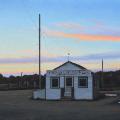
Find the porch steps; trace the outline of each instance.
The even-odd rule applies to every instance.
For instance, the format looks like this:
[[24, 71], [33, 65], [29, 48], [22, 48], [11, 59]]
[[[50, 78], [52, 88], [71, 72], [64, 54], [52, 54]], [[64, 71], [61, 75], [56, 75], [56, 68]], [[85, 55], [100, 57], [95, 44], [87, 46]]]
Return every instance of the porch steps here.
[[71, 101], [73, 99], [70, 97], [64, 97], [60, 99], [63, 101]]
[[71, 92], [66, 92], [65, 91], [64, 96], [69, 97], [71, 97]]

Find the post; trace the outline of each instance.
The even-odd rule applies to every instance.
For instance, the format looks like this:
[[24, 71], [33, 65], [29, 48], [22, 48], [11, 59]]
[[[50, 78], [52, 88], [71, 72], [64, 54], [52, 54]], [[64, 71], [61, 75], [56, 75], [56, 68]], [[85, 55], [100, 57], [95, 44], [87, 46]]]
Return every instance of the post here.
[[23, 76], [23, 72], [21, 72], [21, 78]]
[[21, 76], [20, 83], [20, 88], [23, 88], [23, 81], [22, 80], [23, 72], [21, 72]]
[[41, 17], [39, 13], [39, 87], [41, 90]]
[[104, 81], [103, 76], [103, 58], [102, 61], [102, 67], [101, 80], [101, 88], [105, 87], [104, 86], [104, 82], [103, 79]]

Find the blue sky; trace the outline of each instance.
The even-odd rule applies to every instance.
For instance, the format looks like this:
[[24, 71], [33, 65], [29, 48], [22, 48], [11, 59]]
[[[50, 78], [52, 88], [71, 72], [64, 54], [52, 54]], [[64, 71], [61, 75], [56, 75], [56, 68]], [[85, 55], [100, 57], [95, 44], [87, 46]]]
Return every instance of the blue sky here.
[[[80, 64], [94, 71], [101, 69], [101, 59], [103, 58], [105, 62], [105, 70], [114, 70], [119, 69], [120, 64], [119, 60], [120, 60], [120, 14], [119, 15], [120, 7], [120, 1], [118, 0], [85, 0], [50, 0], [1, 0], [0, 3], [0, 54], [0, 66], [1, 68], [0, 73], [7, 75], [13, 74], [17, 75], [22, 71], [26, 74], [38, 73], [38, 14], [41, 13], [42, 43], [42, 68], [43, 74], [47, 69], [51, 69], [61, 64], [67, 60], [67, 53], [71, 53], [71, 60]], [[96, 54], [97, 59], [93, 59]], [[84, 60], [81, 58], [86, 58]]]

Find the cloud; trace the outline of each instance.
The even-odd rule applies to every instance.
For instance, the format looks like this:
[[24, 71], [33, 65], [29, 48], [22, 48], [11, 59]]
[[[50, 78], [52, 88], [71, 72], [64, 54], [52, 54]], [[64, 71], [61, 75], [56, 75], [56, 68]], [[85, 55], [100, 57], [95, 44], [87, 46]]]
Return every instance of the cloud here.
[[111, 60], [116, 59], [120, 59], [120, 52], [107, 52], [109, 53], [104, 53], [92, 54], [80, 57], [80, 59], [85, 60], [93, 60], [106, 59], [110, 59], [108, 60], [113, 59]]
[[36, 57], [25, 57], [21, 58], [0, 58], [0, 64], [10, 64], [23, 63], [34, 63], [36, 61]]
[[51, 30], [46, 30], [46, 35], [50, 37], [66, 38], [67, 38], [80, 40], [78, 41], [85, 41], [83, 40], [88, 41], [118, 41], [119, 43], [120, 39], [120, 36], [110, 35], [105, 35], [93, 34], [89, 34], [85, 33], [83, 34], [69, 33], [57, 31]]
[[84, 25], [80, 23], [69, 22], [68, 20], [68, 22], [64, 22], [52, 23], [52, 27], [51, 27], [52, 29], [47, 28], [43, 28], [44, 34], [49, 37], [62, 38], [68, 38], [72, 39], [71, 38], [76, 40], [77, 39], [79, 41], [120, 41], [120, 31], [119, 27], [114, 27], [110, 25], [107, 25], [102, 22], [97, 20], [98, 21], [94, 20], [88, 20], [86, 21], [90, 23], [91, 24]]
[[[102, 70], [101, 69], [101, 62], [100, 62], [102, 58], [106, 61], [104, 65], [104, 70], [114, 70], [119, 69], [120, 64], [119, 59], [120, 61], [120, 52], [110, 52], [108, 53], [90, 54], [89, 55], [81, 56], [70, 56], [70, 60], [75, 62], [79, 64], [79, 63], [83, 66], [94, 71]], [[21, 71], [25, 73], [23, 74], [29, 74], [38, 73], [38, 56], [34, 56], [36, 57], [31, 57], [11, 58], [0, 58], [0, 68], [1, 66], [0, 73], [7, 75], [14, 74], [19, 75]], [[47, 69], [48, 70], [52, 69], [67, 61], [67, 56], [42, 56], [42, 63], [41, 65], [42, 73], [45, 73]]]
[[58, 23], [54, 23], [55, 26], [67, 29], [75, 29], [84, 30], [82, 29], [86, 28], [81, 25], [77, 23], [73, 23], [69, 22], [65, 23], [67, 22], [62, 22]]
[[[120, 59], [120, 52], [109, 52], [107, 53], [91, 54], [83, 56], [70, 56], [70, 60], [75, 61], [82, 61], [82, 62], [86, 61], [88, 62], [92, 60], [92, 61], [99, 60], [103, 59], [112, 60]], [[21, 64], [25, 64], [29, 63], [38, 64], [38, 56], [34, 56], [36, 57], [30, 57], [14, 58], [0, 58], [0, 64], [14, 64], [18, 63]], [[58, 56], [54, 57], [42, 56], [41, 58], [41, 62], [44, 63], [50, 63], [63, 62], [67, 61], [67, 56]]]
[[[113, 60], [120, 59], [120, 52], [107, 52], [109, 53], [105, 53], [91, 54], [83, 56], [70, 56], [70, 60], [75, 61], [81, 61], [83, 62], [86, 61], [84, 62], [88, 61], [86, 62], [92, 61], [104, 59], [109, 60]], [[51, 57], [47, 58], [47, 56], [44, 62], [62, 62], [67, 61], [67, 56], [56, 56], [58, 57], [53, 57], [49, 58]]]

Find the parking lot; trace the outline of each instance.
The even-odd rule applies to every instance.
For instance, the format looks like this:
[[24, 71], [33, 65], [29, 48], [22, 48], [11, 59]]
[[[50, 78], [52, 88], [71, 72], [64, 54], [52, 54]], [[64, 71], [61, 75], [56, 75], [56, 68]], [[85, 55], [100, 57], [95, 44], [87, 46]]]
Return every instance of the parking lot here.
[[31, 98], [32, 94], [32, 90], [19, 90], [15, 91], [0, 91], [0, 120], [120, 120], [120, 104], [116, 104], [118, 103], [116, 101], [120, 98], [118, 97], [107, 97], [100, 100], [94, 101], [48, 101], [32, 100]]

